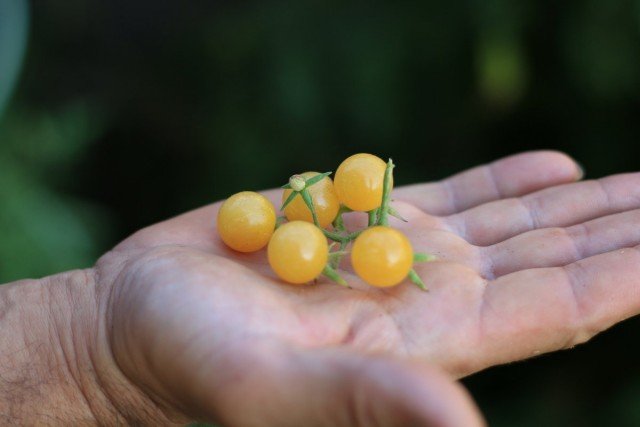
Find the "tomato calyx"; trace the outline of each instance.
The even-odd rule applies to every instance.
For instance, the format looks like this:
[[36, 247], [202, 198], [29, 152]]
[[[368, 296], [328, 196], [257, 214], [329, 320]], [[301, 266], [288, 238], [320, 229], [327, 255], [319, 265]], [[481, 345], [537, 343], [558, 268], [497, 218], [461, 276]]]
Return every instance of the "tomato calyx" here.
[[284, 210], [294, 199], [297, 195], [301, 195], [304, 200], [306, 192], [307, 198], [312, 199], [307, 189], [333, 173], [331, 172], [326, 172], [315, 175], [307, 180], [303, 175], [297, 174], [290, 177], [289, 181], [290, 182], [280, 187], [283, 189], [291, 189], [292, 191], [279, 210]]
[[306, 186], [306, 179], [303, 175], [298, 174], [292, 175], [289, 180], [289, 184], [291, 188], [295, 191], [299, 191], [303, 190]]

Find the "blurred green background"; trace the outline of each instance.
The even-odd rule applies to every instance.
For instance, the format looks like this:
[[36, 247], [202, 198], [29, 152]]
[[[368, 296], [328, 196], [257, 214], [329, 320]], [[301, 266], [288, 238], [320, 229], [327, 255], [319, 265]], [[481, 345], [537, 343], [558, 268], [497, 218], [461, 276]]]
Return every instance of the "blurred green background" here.
[[[525, 149], [552, 148], [566, 151], [583, 163], [590, 178], [640, 168], [640, 0], [579, 1], [503, 0], [395, 2], [273, 1], [214, 2], [210, 1], [39, 0], [29, 5], [25, 0], [0, 0], [0, 283], [90, 265], [104, 251], [140, 227], [245, 189], [262, 189], [280, 184], [293, 172], [307, 169], [333, 170], [346, 155], [363, 150], [394, 159], [398, 184], [437, 179], [471, 166]], [[640, 426], [640, 346], [634, 344], [640, 330], [639, 320], [631, 320], [578, 349], [490, 370], [464, 380], [492, 426]]]

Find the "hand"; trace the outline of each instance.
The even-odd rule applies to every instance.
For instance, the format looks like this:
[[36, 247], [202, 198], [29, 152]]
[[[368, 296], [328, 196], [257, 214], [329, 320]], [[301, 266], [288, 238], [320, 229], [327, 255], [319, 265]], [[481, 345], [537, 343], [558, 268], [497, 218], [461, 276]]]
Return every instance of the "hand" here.
[[[216, 419], [232, 425], [324, 425], [408, 425], [407, 419], [438, 421], [445, 425], [472, 425], [478, 414], [459, 389], [417, 361], [427, 361], [458, 377], [487, 367], [578, 344], [640, 309], [640, 255], [635, 247], [640, 239], [640, 174], [630, 174], [577, 183], [581, 173], [574, 162], [560, 153], [539, 152], [510, 157], [439, 182], [395, 189], [394, 205], [410, 222], [392, 224], [408, 234], [416, 251], [435, 254], [439, 260], [416, 267], [430, 289], [427, 294], [409, 283], [383, 291], [365, 286], [351, 273], [344, 276], [355, 289], [346, 289], [324, 280], [313, 286], [298, 287], [282, 284], [269, 269], [264, 252], [243, 255], [227, 249], [216, 235], [215, 220], [218, 203], [141, 230], [115, 248], [96, 264], [100, 302], [108, 320], [106, 328], [115, 360], [128, 378], [171, 412]], [[276, 203], [279, 193], [273, 191], [264, 193]], [[347, 225], [362, 225], [353, 213]]]

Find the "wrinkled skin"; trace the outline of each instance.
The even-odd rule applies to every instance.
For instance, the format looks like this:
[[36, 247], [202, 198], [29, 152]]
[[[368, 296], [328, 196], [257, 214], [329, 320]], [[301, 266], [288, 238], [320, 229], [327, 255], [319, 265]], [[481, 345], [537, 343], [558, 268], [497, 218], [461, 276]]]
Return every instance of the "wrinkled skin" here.
[[[343, 261], [344, 276], [354, 289], [347, 289], [323, 279], [310, 286], [283, 285], [269, 269], [264, 251], [246, 255], [227, 249], [216, 234], [215, 220], [219, 202], [138, 231], [103, 257], [96, 266], [101, 305], [106, 313], [108, 337], [116, 363], [129, 379], [162, 405], [169, 417], [214, 419], [230, 425], [474, 425], [483, 423], [466, 394], [440, 371], [457, 378], [500, 364], [574, 346], [640, 310], [640, 174], [624, 174], [580, 183], [581, 170], [569, 157], [555, 152], [533, 152], [510, 157], [439, 182], [395, 188], [393, 205], [410, 222], [390, 221], [410, 238], [416, 252], [435, 254], [438, 260], [415, 266], [430, 290], [426, 293], [407, 281], [391, 289], [374, 289], [362, 283]], [[365, 225], [365, 214], [348, 214], [346, 225], [352, 229]], [[269, 190], [263, 193], [277, 205], [282, 194]]]

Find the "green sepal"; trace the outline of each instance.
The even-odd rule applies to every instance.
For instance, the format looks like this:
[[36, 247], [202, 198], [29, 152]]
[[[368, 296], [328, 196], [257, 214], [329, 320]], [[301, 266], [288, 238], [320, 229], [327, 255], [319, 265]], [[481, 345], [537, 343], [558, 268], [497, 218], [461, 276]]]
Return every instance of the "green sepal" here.
[[434, 255], [422, 253], [414, 253], [413, 260], [414, 264], [415, 263], [427, 262], [435, 260], [436, 258]]
[[288, 183], [284, 185], [279, 188], [286, 189], [290, 189], [292, 188], [290, 184]]
[[392, 182], [393, 170], [395, 165], [390, 157], [387, 163], [384, 176], [383, 185], [383, 190], [381, 206], [378, 208], [379, 212], [376, 224], [386, 226], [388, 225], [388, 220], [390, 197], [392, 189]]
[[390, 206], [388, 209], [388, 214], [406, 223], [408, 220], [401, 216], [397, 210]]
[[301, 190], [300, 193], [307, 207], [310, 211], [311, 212], [314, 224], [318, 227], [321, 228], [317, 216], [314, 205], [313, 204], [312, 198], [307, 188]]
[[314, 176], [306, 180], [305, 184], [305, 188], [307, 188], [322, 180], [324, 177], [328, 176], [333, 172], [324, 172], [326, 173], [321, 173]]
[[428, 291], [428, 289], [420, 277], [416, 272], [414, 269], [411, 269], [409, 273], [409, 278], [413, 284], [414, 283], [417, 286], [424, 291]]
[[280, 209], [282, 211], [288, 206], [299, 193], [300, 192], [294, 191], [291, 192], [291, 193], [282, 205]]
[[350, 287], [346, 281], [339, 275], [335, 269], [328, 265], [326, 265], [324, 269], [322, 274], [340, 285], [345, 287], [350, 288]]

